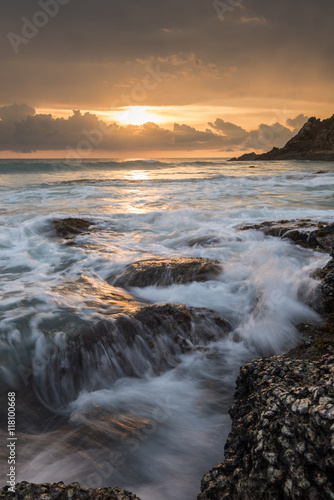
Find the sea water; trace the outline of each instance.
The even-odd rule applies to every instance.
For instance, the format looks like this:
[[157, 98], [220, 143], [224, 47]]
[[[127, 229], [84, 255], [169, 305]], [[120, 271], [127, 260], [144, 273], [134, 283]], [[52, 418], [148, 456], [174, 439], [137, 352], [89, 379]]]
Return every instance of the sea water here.
[[[265, 236], [256, 230], [240, 231], [242, 224], [297, 218], [334, 222], [334, 171], [331, 164], [308, 162], [229, 162], [223, 159], [135, 160], [88, 160], [70, 164], [57, 160], [0, 160], [0, 325], [1, 435], [3, 444], [7, 436], [7, 391], [17, 391], [17, 481], [79, 483], [84, 487], [117, 486], [131, 490], [144, 500], [191, 500], [199, 493], [201, 477], [223, 459], [225, 441], [230, 428], [229, 408], [233, 399], [236, 378], [241, 365], [257, 357], [284, 353], [299, 342], [296, 324], [307, 321], [316, 323], [320, 319], [311, 307], [317, 283], [313, 277], [314, 270], [326, 264], [329, 256], [293, 245], [288, 240]], [[170, 303], [212, 309], [232, 325], [231, 333], [205, 347], [183, 355], [175, 368], [154, 375], [150, 370], [138, 377], [121, 377], [112, 383], [106, 383], [104, 362], [93, 367], [98, 382], [93, 391], [86, 387], [77, 393], [64, 382], [49, 385], [47, 395], [43, 385], [53, 360], [66, 345], [67, 340], [101, 321], [112, 321], [120, 314], [130, 314], [131, 308]], [[218, 260], [224, 271], [213, 280], [161, 287], [151, 286], [126, 290], [114, 287], [106, 280], [111, 274], [120, 273], [129, 264], [146, 259], [200, 257]], [[82, 218], [96, 224], [71, 240], [62, 238], [54, 232], [53, 220], [67, 217]], [[7, 455], [4, 445], [0, 451], [1, 486], [6, 484]], [[61, 388], [73, 396], [66, 405], [54, 403], [61, 400]]]

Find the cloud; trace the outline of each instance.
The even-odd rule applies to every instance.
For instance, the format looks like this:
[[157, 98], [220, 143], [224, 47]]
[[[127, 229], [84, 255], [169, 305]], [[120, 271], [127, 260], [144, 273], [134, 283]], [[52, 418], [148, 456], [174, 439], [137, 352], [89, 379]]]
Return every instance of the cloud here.
[[24, 120], [27, 116], [31, 116], [35, 115], [35, 109], [25, 104], [14, 104], [12, 105], [0, 107], [0, 119], [7, 124], [22, 120]]
[[258, 149], [262, 149], [267, 150], [273, 147], [281, 147], [285, 145], [287, 141], [291, 139], [295, 134], [289, 129], [277, 122], [271, 125], [260, 124], [257, 130], [253, 130], [249, 133], [249, 137], [247, 141], [247, 146], [253, 148]]
[[141, 151], [208, 149], [214, 149], [224, 146], [224, 139], [208, 130], [203, 132], [184, 124], [175, 124], [173, 130], [168, 130], [160, 127], [154, 123], [147, 123], [141, 126], [128, 125], [124, 126], [115, 123], [111, 124], [106, 123], [93, 114], [74, 111], [70, 118], [54, 118], [49, 114], [42, 114], [28, 115], [25, 119], [16, 121], [9, 126], [5, 121], [0, 121], [0, 149], [27, 153], [46, 150], [85, 149], [96, 149], [114, 151]]
[[308, 117], [303, 114], [301, 114], [299, 115], [293, 119], [290, 118], [286, 120], [286, 125], [294, 129], [301, 129], [304, 124], [308, 121], [309, 117]]
[[214, 123], [209, 123], [210, 126], [216, 130], [221, 132], [228, 137], [233, 140], [234, 139], [237, 143], [246, 139], [249, 135], [247, 131], [241, 127], [234, 124], [230, 122], [227, 122], [219, 118], [218, 117]]
[[[175, 123], [172, 130], [161, 127], [154, 123], [149, 122], [141, 126], [129, 125], [125, 126], [115, 123], [106, 123], [95, 115], [88, 112], [83, 114], [77, 110], [67, 118], [55, 118], [50, 114], [35, 114], [35, 110], [28, 105], [16, 105], [0, 108], [0, 149], [26, 153], [39, 151], [62, 150], [80, 151], [81, 156], [95, 150], [112, 151], [177, 151], [216, 150], [228, 152], [232, 149], [247, 150], [247, 149], [268, 150], [275, 146], [281, 147], [293, 136], [293, 132], [288, 128], [278, 123], [270, 125], [262, 124], [256, 129], [248, 131], [237, 125], [218, 118], [205, 130], [199, 130], [186, 124]], [[290, 122], [297, 123], [300, 116]]]
[[238, 146], [244, 149], [252, 148], [259, 150], [268, 149], [274, 147], [282, 147], [287, 141], [293, 137], [294, 133], [288, 128], [277, 122], [271, 125], [264, 124], [260, 124], [258, 128], [250, 131], [247, 131], [241, 127], [218, 118], [214, 123], [209, 123], [209, 125], [217, 131], [223, 133], [227, 143], [231, 146]]

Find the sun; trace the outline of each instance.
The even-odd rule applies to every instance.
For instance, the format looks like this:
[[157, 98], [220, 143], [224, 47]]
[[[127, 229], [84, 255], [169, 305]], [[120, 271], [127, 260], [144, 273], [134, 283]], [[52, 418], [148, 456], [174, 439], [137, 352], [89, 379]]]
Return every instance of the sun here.
[[158, 123], [162, 121], [161, 117], [158, 115], [150, 112], [148, 107], [140, 106], [130, 106], [124, 111], [114, 113], [114, 116], [118, 123], [119, 122], [126, 125], [135, 125], [139, 126], [144, 124], [150, 122]]

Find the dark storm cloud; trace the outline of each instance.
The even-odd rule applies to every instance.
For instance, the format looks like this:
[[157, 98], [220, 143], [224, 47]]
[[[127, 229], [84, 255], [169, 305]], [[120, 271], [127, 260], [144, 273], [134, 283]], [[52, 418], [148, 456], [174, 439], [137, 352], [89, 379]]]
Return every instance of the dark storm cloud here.
[[36, 114], [30, 106], [13, 104], [15, 105], [0, 108], [0, 150], [5, 151], [9, 150], [25, 153], [39, 151], [71, 150], [74, 158], [79, 150], [81, 156], [94, 150], [115, 151], [162, 151], [213, 150], [230, 151], [232, 147], [243, 149], [253, 148], [259, 150], [267, 150], [274, 146], [281, 146], [294, 135], [293, 131], [277, 123], [270, 125], [261, 124], [256, 130], [247, 131], [231, 123], [218, 119], [203, 132], [185, 124], [175, 124], [172, 130], [165, 129], [153, 123], [147, 123], [141, 126], [121, 126], [115, 123], [107, 124], [93, 114], [76, 111], [68, 118], [54, 118], [49, 114]]
[[[19, 100], [34, 102], [36, 106], [79, 106], [87, 109], [112, 106], [115, 99], [120, 99], [125, 89], [129, 91], [145, 77], [147, 64], [155, 67], [158, 63], [169, 76], [159, 87], [146, 95], [143, 104], [181, 104], [203, 102], [218, 98], [227, 100], [232, 97], [255, 96], [276, 96], [282, 98], [310, 99], [312, 92], [320, 92], [323, 98], [331, 95], [333, 41], [332, 26], [334, 7], [332, 0], [303, 0], [272, 2], [265, 0], [246, 0], [227, 13], [221, 22], [211, 0], [41, 0], [12, 0], [3, 6], [0, 18], [1, 39], [0, 50], [2, 61], [0, 87], [1, 103], [6, 104]], [[40, 27], [21, 43], [16, 42], [17, 54], [13, 50], [13, 38], [7, 38], [9, 33], [22, 37], [22, 29], [29, 33], [28, 23], [39, 21]], [[47, 4], [51, 10], [56, 1], [60, 3], [58, 12], [43, 25], [43, 17], [35, 16]]]

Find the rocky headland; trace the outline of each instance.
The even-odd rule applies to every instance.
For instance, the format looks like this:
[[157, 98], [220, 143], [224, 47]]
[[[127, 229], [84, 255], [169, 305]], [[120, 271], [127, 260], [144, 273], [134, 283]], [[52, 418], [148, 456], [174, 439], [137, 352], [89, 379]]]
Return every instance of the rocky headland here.
[[322, 121], [314, 117], [310, 118], [306, 124], [302, 128], [283, 148], [274, 147], [271, 151], [261, 154], [251, 153], [245, 154], [237, 158], [233, 158], [229, 161], [261, 161], [284, 160], [297, 160], [320, 161], [334, 161], [334, 115], [332, 117]]

